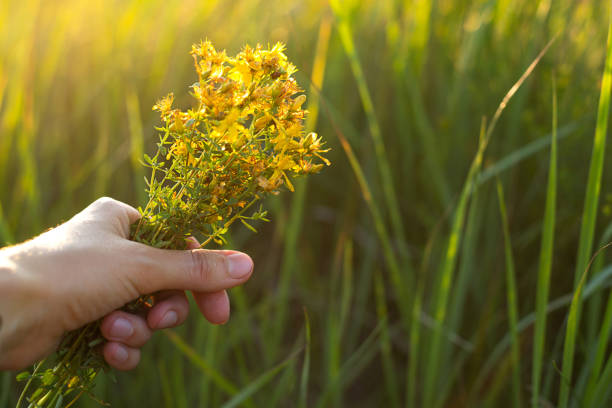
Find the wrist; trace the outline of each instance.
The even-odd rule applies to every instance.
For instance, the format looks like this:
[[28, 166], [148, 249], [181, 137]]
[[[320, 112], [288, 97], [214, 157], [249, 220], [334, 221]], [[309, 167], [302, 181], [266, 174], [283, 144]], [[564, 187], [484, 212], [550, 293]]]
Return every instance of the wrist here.
[[10, 258], [9, 253], [13, 248], [0, 250], [0, 369], [13, 368], [11, 352], [13, 348], [16, 328], [14, 315], [15, 311], [15, 303], [12, 298], [18, 280], [17, 275], [17, 268]]
[[35, 295], [32, 290], [35, 286], [26, 284], [27, 277], [19, 267], [19, 261], [22, 256], [20, 246], [16, 246], [0, 250], [0, 369], [17, 369], [27, 365], [30, 361], [24, 361], [22, 357], [25, 340], [33, 325], [33, 317], [37, 314], [33, 306]]

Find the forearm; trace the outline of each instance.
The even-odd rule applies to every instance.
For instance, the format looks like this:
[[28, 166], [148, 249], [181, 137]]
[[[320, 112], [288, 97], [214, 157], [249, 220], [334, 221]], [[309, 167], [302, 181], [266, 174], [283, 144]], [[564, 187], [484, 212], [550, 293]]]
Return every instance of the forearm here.
[[7, 248], [0, 251], [0, 369], [7, 369], [12, 368], [12, 357], [10, 352], [14, 347], [15, 340], [19, 332], [17, 322], [15, 318], [16, 311], [15, 292], [18, 280], [17, 272], [17, 268], [10, 255], [15, 250]]
[[[20, 265], [20, 259], [24, 259], [25, 255], [21, 246], [0, 249], [0, 370], [23, 368], [32, 361], [31, 357], [26, 357], [28, 351], [24, 349], [26, 337], [31, 338], [37, 337], [37, 316], [41, 316], [42, 305], [35, 289], [37, 285], [28, 282], [28, 274]], [[36, 302], [41, 306], [37, 307]]]

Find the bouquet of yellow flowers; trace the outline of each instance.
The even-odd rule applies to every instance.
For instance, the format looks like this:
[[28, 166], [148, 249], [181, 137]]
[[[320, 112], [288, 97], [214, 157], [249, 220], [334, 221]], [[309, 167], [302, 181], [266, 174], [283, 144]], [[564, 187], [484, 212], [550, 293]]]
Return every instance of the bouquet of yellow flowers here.
[[[306, 98], [293, 76], [297, 68], [287, 60], [283, 45], [279, 43], [268, 49], [258, 45], [254, 48], [247, 46], [234, 57], [228, 57], [224, 51], [217, 51], [208, 40], [193, 46], [191, 50], [199, 80], [191, 86], [191, 93], [197, 102], [196, 107], [184, 111], [174, 107], [172, 93], [159, 101], [152, 109], [159, 111], [163, 124], [155, 156], [144, 155], [144, 165], [151, 169], [151, 176], [147, 181], [148, 203], [141, 211], [141, 220], [132, 226], [131, 239], [159, 248], [185, 249], [188, 236], [199, 233], [204, 236], [202, 247], [213, 241], [221, 245], [230, 225], [238, 220], [251, 229], [250, 220], [266, 220], [266, 212], [260, 208], [247, 216], [247, 210], [268, 194], [276, 194], [284, 187], [293, 190], [291, 177], [318, 172], [329, 161], [321, 155], [327, 151], [316, 133], [305, 133], [303, 121], [307, 111], [302, 108]], [[104, 340], [99, 331], [99, 322], [94, 322], [66, 335], [59, 348], [57, 363], [51, 368], [42, 371], [40, 363], [32, 373], [21, 373], [17, 379], [28, 381], [22, 396], [26, 395], [30, 385], [35, 381], [38, 385], [27, 398], [32, 407], [53, 407], [70, 406], [84, 393], [90, 393], [96, 374], [108, 367], [97, 349]], [[125, 306], [126, 310], [133, 311], [151, 306], [152, 296], [144, 296]]]

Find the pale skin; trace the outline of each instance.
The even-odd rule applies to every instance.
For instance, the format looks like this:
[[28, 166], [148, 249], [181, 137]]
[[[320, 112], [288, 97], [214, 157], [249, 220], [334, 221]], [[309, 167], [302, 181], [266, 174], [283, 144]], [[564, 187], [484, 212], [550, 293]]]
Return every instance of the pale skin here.
[[[102, 318], [101, 333], [107, 340], [102, 349], [105, 360], [113, 367], [120, 370], [131, 370], [139, 364], [141, 348], [156, 330], [178, 326], [187, 318], [189, 306], [185, 291], [191, 291], [200, 311], [208, 321], [214, 324], [223, 324], [229, 319], [230, 305], [226, 290], [246, 282], [252, 274], [253, 262], [249, 256], [241, 252], [198, 249], [199, 244], [192, 237], [188, 242], [188, 250], [161, 250], [128, 240], [130, 225], [139, 219], [139, 212], [127, 204], [108, 198], [103, 198], [96, 201], [65, 223], [29, 241], [0, 250], [0, 370], [16, 370], [24, 368], [54, 351], [65, 333]], [[117, 310], [138, 296], [157, 292], [155, 304], [144, 317]]]

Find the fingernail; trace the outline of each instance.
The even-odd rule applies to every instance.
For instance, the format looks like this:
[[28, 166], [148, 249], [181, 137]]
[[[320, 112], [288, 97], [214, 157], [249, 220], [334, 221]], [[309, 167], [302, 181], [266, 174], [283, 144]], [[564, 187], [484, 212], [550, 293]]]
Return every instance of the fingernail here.
[[128, 338], [132, 336], [134, 329], [131, 323], [127, 320], [123, 318], [117, 318], [111, 327], [110, 332], [110, 336], [117, 338]]
[[165, 313], [165, 314], [158, 324], [158, 328], [162, 329], [165, 328], [173, 327], [177, 323], [178, 319], [177, 313], [175, 311], [171, 310]]
[[118, 345], [115, 349], [114, 353], [113, 354], [114, 359], [118, 362], [126, 362], [129, 356], [128, 352], [124, 346]]
[[228, 273], [232, 278], [236, 279], [240, 279], [244, 277], [250, 273], [253, 267], [253, 263], [251, 259], [248, 255], [241, 253], [237, 253], [227, 256], [228, 264]]

